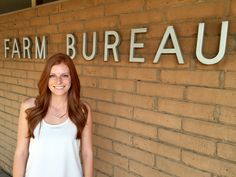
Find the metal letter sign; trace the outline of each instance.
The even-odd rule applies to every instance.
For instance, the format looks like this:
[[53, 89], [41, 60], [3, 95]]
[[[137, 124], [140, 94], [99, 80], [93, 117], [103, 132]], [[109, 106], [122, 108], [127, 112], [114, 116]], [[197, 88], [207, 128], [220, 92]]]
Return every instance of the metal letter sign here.
[[47, 54], [47, 47], [46, 40], [46, 36], [43, 36], [42, 40], [41, 49], [40, 47], [40, 43], [39, 45], [40, 41], [39, 39], [36, 35], [35, 40], [35, 58], [45, 59]]
[[[221, 31], [218, 52], [216, 56], [212, 58], [208, 58], [204, 57], [203, 53], [203, 49], [204, 33], [205, 23], [199, 23], [198, 28], [197, 40], [196, 45], [196, 49], [195, 53], [198, 60], [202, 63], [208, 65], [212, 65], [217, 63], [221, 61], [225, 54], [226, 50], [228, 30], [229, 21], [223, 21], [221, 27]], [[179, 64], [184, 64], [184, 60], [175, 30], [173, 26], [168, 26], [164, 34], [153, 60], [153, 63], [158, 63], [159, 60], [162, 54], [172, 54], [176, 55]], [[11, 57], [12, 58], [16, 57], [21, 58], [32, 58], [32, 46], [33, 46], [31, 38], [27, 37], [22, 37], [22, 46], [18, 38], [8, 38], [4, 39], [3, 43], [4, 47], [4, 54], [5, 58]], [[121, 37], [117, 31], [110, 30], [112, 31], [104, 31], [104, 42], [103, 61], [108, 61], [110, 51], [113, 55], [115, 62], [119, 62], [119, 46], [121, 42]], [[129, 62], [141, 63], [145, 62], [145, 58], [135, 56], [135, 52], [140, 49], [144, 48], [144, 42], [136, 42], [136, 36], [142, 33], [147, 33], [148, 29], [146, 26], [142, 28], [137, 28], [131, 29], [130, 38], [129, 54], [128, 58]], [[81, 51], [83, 59], [87, 61], [90, 61], [96, 58], [97, 53], [100, 42], [98, 40], [98, 32], [93, 32], [92, 46], [91, 51], [88, 51], [88, 46], [89, 44], [88, 39], [87, 32], [83, 32], [82, 47]], [[47, 54], [47, 40], [46, 36], [42, 36], [42, 41], [40, 44], [40, 39], [37, 35], [35, 38], [35, 58], [46, 58]], [[66, 52], [73, 60], [77, 54], [77, 47], [81, 45], [76, 45], [77, 43], [76, 36], [72, 34], [66, 34]], [[172, 43], [174, 47], [165, 47], [169, 39]]]
[[198, 29], [197, 43], [196, 50], [196, 54], [197, 58], [200, 62], [204, 64], [209, 65], [215, 64], [222, 60], [225, 54], [227, 40], [228, 28], [228, 21], [223, 21], [222, 23], [221, 32], [219, 48], [218, 54], [213, 58], [211, 59], [209, 59], [203, 56], [202, 51], [203, 45], [203, 41], [204, 31], [205, 23], [200, 23]]
[[75, 37], [73, 34], [67, 34], [66, 39], [66, 47], [67, 55], [71, 57], [73, 60], [75, 57], [76, 53], [75, 46], [76, 42]]
[[135, 37], [136, 33], [145, 33], [147, 32], [147, 28], [139, 28], [135, 29], [132, 29], [131, 32], [130, 48], [130, 52], [129, 59], [130, 62], [144, 62], [144, 58], [142, 58], [134, 57], [135, 53], [135, 48], [144, 48], [144, 44], [142, 43], [135, 43]]
[[[176, 34], [173, 26], [168, 26], [164, 35], [161, 42], [154, 59], [153, 63], [157, 63], [158, 62], [161, 55], [162, 54], [167, 54], [171, 53], [176, 54], [178, 61], [179, 64], [184, 64], [184, 60], [180, 49]], [[174, 48], [164, 48], [166, 44], [169, 37], [169, 35], [172, 41], [173, 45]]]
[[97, 53], [97, 33], [95, 32], [93, 32], [93, 46], [91, 55], [88, 55], [87, 52], [88, 52], [87, 49], [88, 44], [87, 37], [87, 33], [83, 33], [83, 49], [82, 51], [84, 59], [89, 61], [90, 60], [94, 59]]
[[[115, 31], [105, 31], [105, 37], [104, 52], [104, 61], [108, 61], [108, 54], [109, 56], [108, 51], [110, 49], [112, 49], [114, 56], [115, 63], [116, 62], [120, 61], [119, 60], [118, 45], [119, 47], [120, 42], [120, 38], [119, 34]], [[110, 36], [114, 36], [115, 38], [115, 42], [113, 44], [109, 44], [110, 40], [109, 41], [110, 37]]]

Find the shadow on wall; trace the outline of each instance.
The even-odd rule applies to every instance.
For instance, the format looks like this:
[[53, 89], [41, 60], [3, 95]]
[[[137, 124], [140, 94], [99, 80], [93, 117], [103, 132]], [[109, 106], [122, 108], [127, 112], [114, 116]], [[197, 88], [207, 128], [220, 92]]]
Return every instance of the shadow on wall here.
[[0, 177], [11, 177], [11, 176], [1, 169], [0, 170]]

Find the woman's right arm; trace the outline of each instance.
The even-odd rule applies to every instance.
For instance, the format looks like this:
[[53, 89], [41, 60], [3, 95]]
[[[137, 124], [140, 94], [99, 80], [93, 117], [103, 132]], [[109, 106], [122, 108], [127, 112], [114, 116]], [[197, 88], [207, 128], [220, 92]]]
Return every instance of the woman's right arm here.
[[31, 107], [31, 103], [32, 101], [28, 99], [28, 100], [22, 102], [20, 110], [18, 125], [18, 128], [17, 143], [14, 157], [13, 170], [13, 177], [24, 177], [25, 175], [25, 170], [28, 157], [29, 140], [28, 133], [28, 123], [27, 123], [25, 110]]

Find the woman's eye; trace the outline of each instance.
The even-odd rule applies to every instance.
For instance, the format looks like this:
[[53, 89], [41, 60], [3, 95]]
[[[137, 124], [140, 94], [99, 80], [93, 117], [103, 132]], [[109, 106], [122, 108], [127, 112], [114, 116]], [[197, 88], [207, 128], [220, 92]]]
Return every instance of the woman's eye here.
[[66, 74], [64, 75], [63, 76], [63, 77], [68, 78], [70, 76]]
[[51, 78], [55, 77], [55, 75], [49, 75], [49, 78]]

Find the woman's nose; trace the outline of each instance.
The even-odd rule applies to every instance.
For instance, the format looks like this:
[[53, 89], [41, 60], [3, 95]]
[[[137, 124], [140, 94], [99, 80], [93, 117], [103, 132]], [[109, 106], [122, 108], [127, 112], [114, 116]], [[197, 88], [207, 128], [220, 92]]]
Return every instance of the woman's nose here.
[[59, 75], [59, 77], [56, 77], [56, 83], [60, 83], [58, 84], [62, 83], [62, 79]]

